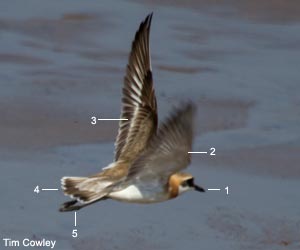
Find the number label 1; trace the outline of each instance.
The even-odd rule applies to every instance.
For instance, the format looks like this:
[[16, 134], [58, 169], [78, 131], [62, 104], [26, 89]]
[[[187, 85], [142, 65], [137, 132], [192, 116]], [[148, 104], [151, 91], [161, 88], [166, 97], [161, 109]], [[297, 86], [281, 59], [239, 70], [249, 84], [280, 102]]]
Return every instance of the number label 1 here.
[[225, 188], [227, 196], [229, 193], [229, 187], [228, 186], [226, 187]]
[[40, 186], [36, 186], [34, 190], [34, 192], [38, 194], [40, 192], [39, 187]]
[[213, 147], [211, 148], [210, 149], [211, 153], [209, 154], [213, 156], [217, 154], [215, 154], [216, 149]]
[[72, 237], [75, 238], [79, 237], [78, 236], [78, 232], [77, 229], [73, 229], [72, 233]]

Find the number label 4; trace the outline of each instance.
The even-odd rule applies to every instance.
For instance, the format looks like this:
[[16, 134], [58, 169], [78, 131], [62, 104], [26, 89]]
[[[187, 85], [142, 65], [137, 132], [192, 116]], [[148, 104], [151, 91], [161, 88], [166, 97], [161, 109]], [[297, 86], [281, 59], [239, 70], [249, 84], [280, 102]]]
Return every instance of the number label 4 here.
[[34, 190], [34, 192], [38, 194], [40, 192], [39, 187], [40, 186], [36, 186]]

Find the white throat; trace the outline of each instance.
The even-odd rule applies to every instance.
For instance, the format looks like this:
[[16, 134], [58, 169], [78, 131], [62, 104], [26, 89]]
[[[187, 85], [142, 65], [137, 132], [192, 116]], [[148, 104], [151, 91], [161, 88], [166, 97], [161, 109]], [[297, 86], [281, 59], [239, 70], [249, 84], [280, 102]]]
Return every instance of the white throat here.
[[180, 185], [179, 184], [178, 193], [179, 195], [187, 191], [191, 190], [191, 187], [187, 186], [184, 186], [184, 187]]

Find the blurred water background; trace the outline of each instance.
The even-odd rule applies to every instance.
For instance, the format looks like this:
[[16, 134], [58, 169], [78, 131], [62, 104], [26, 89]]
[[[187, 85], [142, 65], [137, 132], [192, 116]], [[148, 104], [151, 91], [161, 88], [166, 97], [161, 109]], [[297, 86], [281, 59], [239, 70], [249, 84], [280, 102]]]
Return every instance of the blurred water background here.
[[[0, 5], [0, 156], [1, 223], [0, 228], [1, 236], [19, 239], [26, 237], [57, 239], [56, 249], [213, 249], [279, 249], [300, 249], [300, 183], [300, 2], [289, 0], [254, 1], [162, 0], [158, 1], [26, 0], [1, 0]], [[120, 203], [111, 201], [96, 204], [78, 212], [78, 239], [72, 238], [73, 213], [58, 213], [59, 204], [66, 199], [61, 192], [43, 192], [37, 195], [32, 191], [36, 185], [47, 188], [59, 188], [60, 177], [66, 175], [88, 175], [98, 171], [113, 160], [113, 144], [119, 125], [115, 122], [100, 122], [95, 126], [90, 125], [90, 117], [118, 118], [120, 114], [121, 92], [127, 59], [133, 37], [141, 21], [152, 11], [154, 12], [150, 38], [153, 72], [160, 120], [181, 100], [192, 99], [198, 105], [197, 132], [194, 145], [194, 151], [203, 151], [216, 147], [216, 156], [194, 155], [190, 170], [200, 185], [209, 188], [221, 188], [221, 192], [209, 192], [202, 194], [191, 192], [173, 201], [146, 206]], [[229, 185], [229, 196], [223, 189]]]

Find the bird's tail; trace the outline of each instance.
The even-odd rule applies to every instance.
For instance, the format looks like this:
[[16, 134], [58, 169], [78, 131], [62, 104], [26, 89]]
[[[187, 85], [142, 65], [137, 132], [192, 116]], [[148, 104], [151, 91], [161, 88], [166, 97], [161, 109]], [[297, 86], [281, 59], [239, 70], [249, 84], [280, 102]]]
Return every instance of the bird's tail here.
[[[70, 196], [73, 200], [63, 203], [59, 209], [61, 212], [77, 210], [83, 207], [93, 203], [99, 200], [106, 199], [106, 195], [108, 194], [109, 186], [113, 183], [103, 180], [98, 177], [63, 177], [61, 180], [62, 188], [65, 195]], [[77, 202], [80, 205], [76, 205]]]

